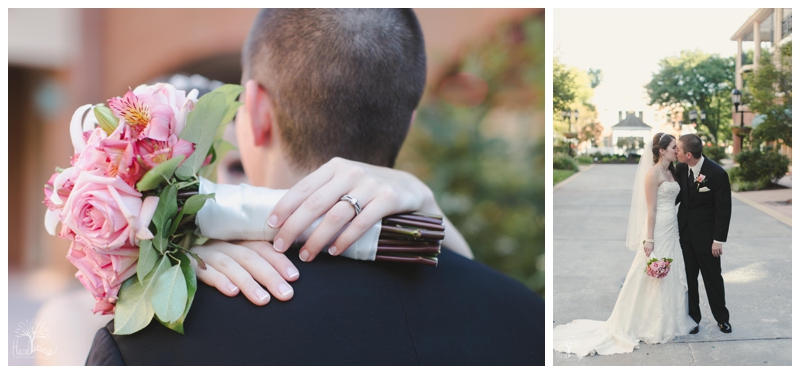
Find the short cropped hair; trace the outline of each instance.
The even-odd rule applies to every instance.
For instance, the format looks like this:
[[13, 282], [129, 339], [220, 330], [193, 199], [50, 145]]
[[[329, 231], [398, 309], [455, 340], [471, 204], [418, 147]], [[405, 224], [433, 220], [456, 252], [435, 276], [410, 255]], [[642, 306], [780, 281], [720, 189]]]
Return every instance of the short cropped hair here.
[[682, 148], [684, 152], [688, 152], [692, 154], [693, 158], [697, 159], [701, 158], [703, 146], [702, 141], [697, 135], [691, 134], [687, 134], [680, 137], [679, 140], [681, 142]]
[[242, 52], [243, 83], [252, 78], [268, 92], [272, 99], [279, 128], [293, 166], [311, 171], [334, 157], [338, 157], [392, 168], [408, 131], [413, 111], [419, 103], [425, 85], [426, 59], [422, 30], [413, 11], [397, 9], [269, 9], [259, 13], [249, 33]]

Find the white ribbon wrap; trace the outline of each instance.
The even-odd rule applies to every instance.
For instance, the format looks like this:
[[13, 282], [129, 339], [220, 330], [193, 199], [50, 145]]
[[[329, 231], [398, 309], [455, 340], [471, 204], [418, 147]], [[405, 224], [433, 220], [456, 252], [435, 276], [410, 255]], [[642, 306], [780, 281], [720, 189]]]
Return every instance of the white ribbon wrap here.
[[[269, 217], [278, 201], [285, 195], [288, 190], [277, 190], [243, 184], [237, 185], [216, 184], [200, 177], [199, 194], [215, 194], [215, 198], [206, 200], [205, 204], [196, 216], [197, 233], [202, 236], [220, 240], [255, 240], [272, 241], [279, 230], [270, 227], [267, 223]], [[381, 229], [381, 221], [374, 225], [360, 238], [344, 252], [339, 255], [344, 256], [352, 259], [374, 261], [376, 257], [378, 240]], [[295, 240], [304, 243], [323, 219], [319, 218]]]

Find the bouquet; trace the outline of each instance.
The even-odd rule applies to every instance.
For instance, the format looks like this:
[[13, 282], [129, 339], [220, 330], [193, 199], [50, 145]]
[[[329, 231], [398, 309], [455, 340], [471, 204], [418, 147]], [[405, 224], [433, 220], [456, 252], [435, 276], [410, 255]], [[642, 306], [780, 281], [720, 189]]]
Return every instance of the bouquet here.
[[672, 259], [670, 258], [661, 258], [663, 259], [651, 258], [646, 265], [644, 272], [648, 275], [654, 278], [659, 279], [663, 278], [669, 273], [671, 265]]
[[[192, 259], [204, 270], [204, 261], [188, 249], [209, 239], [234, 240], [273, 240], [276, 231], [266, 225], [268, 215], [285, 191], [241, 185], [231, 186], [213, 183], [217, 161], [233, 146], [222, 139], [225, 125], [232, 120], [241, 103], [236, 100], [243, 87], [236, 85], [224, 85], [198, 99], [197, 89], [186, 93], [168, 84], [161, 83], [129, 90], [124, 96], [109, 99], [107, 104], [85, 105], [77, 109], [70, 122], [70, 135], [75, 151], [68, 168], [56, 170], [45, 186], [46, 230], [53, 236], [60, 221], [58, 236], [72, 241], [67, 258], [78, 270], [75, 276], [96, 299], [94, 313], [115, 314], [115, 334], [130, 334], [147, 326], [154, 317], [168, 328], [183, 334], [183, 324], [191, 306], [197, 285]], [[444, 233], [441, 217], [411, 213], [386, 217], [342, 254], [355, 259], [412, 262], [436, 265]], [[229, 217], [239, 217], [239, 223]]]

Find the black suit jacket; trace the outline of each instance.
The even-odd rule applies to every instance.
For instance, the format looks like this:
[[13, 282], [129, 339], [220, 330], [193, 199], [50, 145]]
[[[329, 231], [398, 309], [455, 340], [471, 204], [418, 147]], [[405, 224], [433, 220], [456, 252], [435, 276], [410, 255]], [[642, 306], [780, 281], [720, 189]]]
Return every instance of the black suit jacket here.
[[[688, 233], [689, 237], [682, 240], [689, 240], [693, 247], [697, 250], [710, 253], [712, 244], [715, 239], [724, 243], [727, 239], [731, 215], [731, 188], [727, 172], [718, 164], [706, 157], [699, 173], [706, 176], [706, 183], [703, 185], [711, 191], [700, 192], [696, 183], [688, 179], [688, 164], [679, 163], [676, 169], [681, 187], [681, 192], [677, 199], [681, 203], [678, 213], [679, 229], [682, 235]], [[688, 230], [684, 230], [688, 226]]]
[[[154, 321], [142, 331], [128, 336], [111, 335], [113, 322], [97, 332], [86, 365], [544, 365], [544, 301], [518, 282], [488, 267], [444, 249], [438, 267], [361, 261], [321, 255], [310, 263], [296, 262], [301, 277], [294, 284], [296, 295], [288, 302], [273, 300], [264, 307], [254, 306], [242, 294], [232, 299], [201, 283], [185, 324], [186, 335], [182, 336]], [[291, 256], [296, 259], [297, 253], [293, 248]]]

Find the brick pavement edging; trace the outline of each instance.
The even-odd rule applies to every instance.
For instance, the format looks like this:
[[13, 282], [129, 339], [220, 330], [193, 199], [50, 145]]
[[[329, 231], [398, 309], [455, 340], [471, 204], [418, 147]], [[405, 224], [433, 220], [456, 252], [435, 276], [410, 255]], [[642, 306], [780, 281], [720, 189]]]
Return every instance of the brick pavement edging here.
[[741, 194], [732, 191], [731, 195], [738, 200], [774, 218], [791, 227], [792, 225], [792, 218], [780, 213], [770, 208], [763, 204], [756, 202], [745, 197]]

